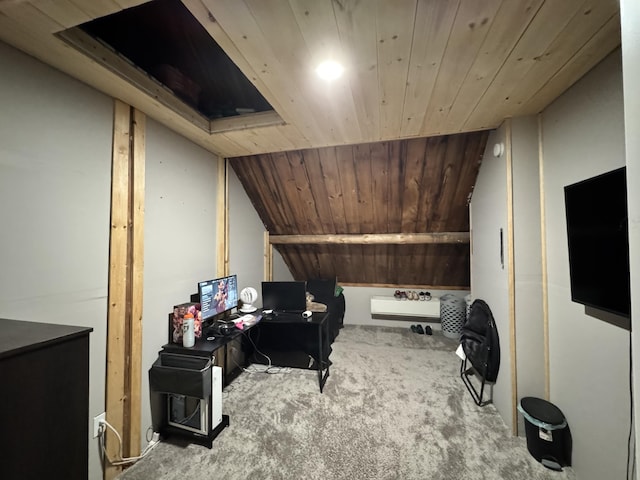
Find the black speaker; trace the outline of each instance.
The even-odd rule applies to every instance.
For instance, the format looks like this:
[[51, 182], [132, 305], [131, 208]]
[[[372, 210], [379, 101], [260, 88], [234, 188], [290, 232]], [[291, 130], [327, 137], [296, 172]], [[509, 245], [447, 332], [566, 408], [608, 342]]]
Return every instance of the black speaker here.
[[217, 321], [212, 324], [207, 330], [207, 336], [224, 336], [232, 334], [236, 328], [234, 322], [229, 322]]

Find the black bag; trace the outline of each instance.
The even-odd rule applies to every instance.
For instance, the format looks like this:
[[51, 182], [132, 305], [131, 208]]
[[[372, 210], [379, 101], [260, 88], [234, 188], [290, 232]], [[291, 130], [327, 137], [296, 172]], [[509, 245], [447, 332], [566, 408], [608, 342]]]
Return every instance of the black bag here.
[[498, 333], [494, 318], [488, 305], [482, 299], [476, 299], [471, 305], [468, 318], [462, 328], [461, 333], [460, 342], [467, 359], [478, 373], [488, 382], [495, 382], [497, 378], [500, 364], [500, 350]]

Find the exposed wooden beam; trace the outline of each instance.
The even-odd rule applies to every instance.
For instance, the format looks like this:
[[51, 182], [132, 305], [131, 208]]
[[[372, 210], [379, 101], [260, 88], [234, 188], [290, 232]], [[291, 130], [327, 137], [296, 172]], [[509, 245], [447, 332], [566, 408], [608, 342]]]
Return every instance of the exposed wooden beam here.
[[271, 244], [435, 244], [470, 243], [470, 236], [469, 232], [439, 232], [437, 233], [405, 233], [383, 234], [336, 234], [314, 235], [272, 235], [268, 238]]
[[217, 264], [217, 276], [220, 277], [228, 275], [229, 269], [229, 255], [228, 228], [229, 224], [228, 219], [228, 159], [218, 158], [217, 181], [216, 230], [216, 234], [217, 250], [216, 254]]
[[264, 281], [272, 281], [273, 277], [273, 247], [270, 242], [270, 237], [269, 232], [265, 230], [264, 235]]
[[545, 191], [544, 169], [543, 118], [541, 113], [537, 116], [538, 138], [539, 185], [540, 193], [540, 214], [541, 236], [541, 255], [542, 277], [542, 296], [543, 318], [544, 358], [545, 386], [545, 399], [550, 402], [550, 363], [549, 340], [549, 310], [548, 287], [548, 273], [547, 266], [548, 258], [547, 249]]
[[121, 434], [119, 440], [111, 430], [106, 430], [106, 448], [108, 459], [105, 463], [104, 480], [114, 479], [122, 470], [122, 466], [109, 463], [124, 457], [137, 456], [140, 451], [141, 429], [141, 383], [144, 234], [145, 130], [146, 116], [123, 102], [115, 99], [114, 110], [112, 167], [111, 222], [109, 269], [106, 393], [106, 420]]
[[143, 298], [144, 285], [143, 281], [144, 261], [144, 221], [145, 177], [145, 147], [146, 116], [138, 110], [134, 110], [131, 125], [131, 157], [130, 161], [131, 189], [131, 255], [131, 323], [129, 347], [130, 352], [129, 379], [129, 428], [128, 432], [129, 456], [136, 456], [140, 454], [141, 432], [141, 409], [142, 401], [141, 394], [142, 376], [142, 332]]
[[[128, 281], [129, 195], [130, 173], [129, 166], [130, 144], [130, 107], [117, 99], [114, 104], [111, 207], [109, 265], [109, 278], [107, 324], [106, 415], [106, 419], [118, 432], [123, 432], [125, 425], [125, 408], [127, 376], [127, 318], [130, 312], [128, 308]], [[110, 430], [106, 430], [106, 452], [109, 458], [114, 459], [119, 456], [119, 441]], [[104, 479], [109, 480], [114, 478], [122, 469], [105, 462]]]
[[511, 149], [512, 139], [512, 122], [510, 118], [505, 121], [506, 128], [505, 135], [505, 155], [507, 178], [507, 237], [506, 241], [507, 249], [508, 281], [509, 319], [510, 352], [511, 372], [511, 421], [512, 433], [514, 436], [518, 435], [517, 398], [518, 400], [517, 383], [517, 363], [516, 340], [515, 299], [515, 272], [514, 249], [514, 234], [513, 189], [513, 162]]

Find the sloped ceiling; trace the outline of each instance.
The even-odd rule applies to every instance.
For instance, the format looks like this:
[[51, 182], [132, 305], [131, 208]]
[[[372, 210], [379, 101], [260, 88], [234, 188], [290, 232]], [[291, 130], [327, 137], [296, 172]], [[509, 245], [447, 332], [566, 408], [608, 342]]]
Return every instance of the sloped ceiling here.
[[[468, 136], [468, 132], [483, 132], [498, 127], [505, 118], [537, 114], [621, 44], [618, 0], [181, 0], [183, 4], [274, 110], [224, 119], [209, 119], [173, 91], [117, 53], [78, 33], [78, 25], [148, 2], [140, 0], [0, 0], [0, 39], [114, 97], [124, 101], [218, 156], [230, 158], [233, 166], [272, 236], [322, 234], [315, 243], [276, 243], [297, 278], [338, 275], [341, 281], [395, 285], [468, 286], [468, 244], [433, 237], [437, 232], [469, 232], [465, 201], [473, 185], [487, 133]], [[328, 57], [344, 62], [346, 75], [328, 85], [314, 77], [315, 65]], [[384, 237], [359, 239], [360, 244], [348, 243], [342, 236], [327, 244], [326, 235], [414, 235], [395, 240]]]
[[233, 158], [230, 163], [245, 188], [278, 249], [296, 279], [337, 277], [343, 284], [410, 285], [435, 288], [452, 287], [467, 288], [469, 284], [469, 222], [468, 203], [477, 175], [489, 132], [467, 134], [277, 153]]

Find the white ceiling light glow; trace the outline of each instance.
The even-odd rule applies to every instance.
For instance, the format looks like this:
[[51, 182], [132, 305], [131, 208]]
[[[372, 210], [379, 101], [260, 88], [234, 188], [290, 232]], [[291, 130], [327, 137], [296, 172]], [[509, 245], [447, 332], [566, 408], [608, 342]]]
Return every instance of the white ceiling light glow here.
[[328, 60], [319, 64], [316, 70], [317, 75], [324, 80], [329, 81], [334, 80], [338, 78], [342, 75], [344, 71], [344, 67], [340, 64], [332, 60]]

